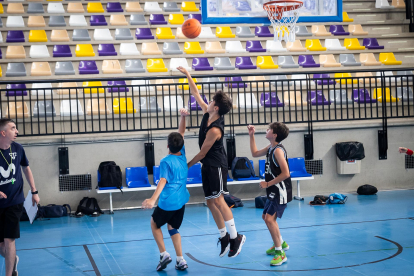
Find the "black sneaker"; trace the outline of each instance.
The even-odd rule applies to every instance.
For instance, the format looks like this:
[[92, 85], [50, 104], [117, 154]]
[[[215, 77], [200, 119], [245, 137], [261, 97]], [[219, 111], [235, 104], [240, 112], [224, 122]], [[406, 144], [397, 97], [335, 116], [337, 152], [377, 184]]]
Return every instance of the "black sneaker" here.
[[227, 234], [222, 238], [219, 238], [217, 244], [221, 243], [221, 251], [219, 256], [222, 257], [229, 252], [230, 248], [230, 237], [229, 233], [225, 233]]
[[246, 236], [244, 235], [237, 234], [237, 237], [234, 239], [230, 239], [230, 251], [228, 255], [229, 258], [235, 257], [239, 254], [242, 248], [242, 247], [246, 240]]
[[13, 269], [12, 276], [18, 276], [17, 266], [19, 261], [19, 257], [16, 255], [14, 267]]
[[167, 254], [163, 256], [160, 256], [160, 261], [156, 269], [158, 271], [164, 270], [167, 266], [172, 260], [169, 254]]

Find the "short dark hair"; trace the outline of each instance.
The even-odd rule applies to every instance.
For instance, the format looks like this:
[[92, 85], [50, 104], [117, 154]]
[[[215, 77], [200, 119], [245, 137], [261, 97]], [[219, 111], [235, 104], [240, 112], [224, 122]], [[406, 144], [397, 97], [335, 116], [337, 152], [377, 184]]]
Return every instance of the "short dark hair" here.
[[215, 102], [215, 107], [216, 105], [219, 109], [218, 111], [219, 115], [224, 115], [228, 113], [232, 107], [232, 100], [227, 94], [220, 90], [218, 90], [213, 97], [213, 101]]
[[4, 127], [9, 123], [16, 123], [11, 119], [7, 118], [3, 118], [1, 119], [0, 120], [0, 131], [4, 130]]
[[182, 135], [180, 133], [176, 132], [173, 132], [169, 134], [168, 137], [167, 142], [168, 140], [168, 146], [171, 153], [175, 153], [179, 152], [182, 148], [184, 144], [184, 140]]
[[269, 125], [269, 129], [271, 129], [273, 133], [273, 134], [277, 134], [275, 141], [279, 143], [280, 142], [284, 140], [289, 134], [289, 128], [283, 123], [279, 122], [275, 122], [270, 124]]

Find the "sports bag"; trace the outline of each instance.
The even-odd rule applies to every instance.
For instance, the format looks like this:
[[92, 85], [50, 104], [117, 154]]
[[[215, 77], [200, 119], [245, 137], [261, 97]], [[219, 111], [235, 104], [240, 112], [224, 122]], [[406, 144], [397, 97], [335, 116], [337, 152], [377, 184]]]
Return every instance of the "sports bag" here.
[[255, 208], [264, 209], [265, 205], [267, 201], [267, 196], [259, 196], [255, 198]]
[[56, 218], [66, 216], [71, 213], [71, 209], [70, 205], [66, 204], [62, 205], [48, 204], [50, 205], [44, 206], [38, 205], [38, 210], [37, 217], [44, 218]]
[[100, 163], [98, 170], [100, 174], [100, 180], [98, 183], [98, 187], [104, 188], [107, 187], [115, 187], [121, 190], [122, 191], [121, 186], [122, 188], [122, 172], [119, 166], [118, 167], [114, 161], [106, 161]]
[[87, 215], [94, 217], [100, 216], [100, 214], [104, 214], [103, 213], [98, 204], [96, 199], [94, 198], [84, 197], [80, 202], [77, 208], [76, 214], [76, 217], [81, 217], [86, 214]]
[[313, 201], [310, 201], [310, 205], [326, 205], [326, 204], [329, 199], [329, 197], [322, 195], [317, 195], [315, 196]]
[[237, 179], [242, 178], [248, 178], [252, 176], [255, 176], [255, 173], [249, 159], [246, 157], [235, 157], [233, 160], [231, 168], [233, 178]]
[[235, 208], [242, 207], [244, 206], [241, 200], [241, 199], [238, 198], [232, 195], [228, 194], [224, 194], [224, 198], [227, 204], [230, 208]]
[[347, 198], [348, 197], [344, 195], [339, 193], [334, 193], [329, 195], [329, 198], [327, 202], [329, 204], [344, 204], [346, 202]]
[[377, 193], [378, 191], [378, 189], [374, 186], [367, 184], [358, 187], [357, 192], [359, 195], [373, 195]]

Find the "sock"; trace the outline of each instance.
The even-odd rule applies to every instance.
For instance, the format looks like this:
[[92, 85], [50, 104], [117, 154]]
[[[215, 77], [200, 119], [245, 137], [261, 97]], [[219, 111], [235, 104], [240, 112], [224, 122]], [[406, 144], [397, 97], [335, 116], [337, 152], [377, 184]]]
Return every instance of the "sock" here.
[[161, 257], [163, 257], [167, 255], [168, 255], [170, 254], [166, 251], [160, 253]]
[[177, 263], [181, 261], [182, 260], [184, 260], [183, 256], [177, 256], [177, 260], [176, 258], [177, 262]]
[[237, 236], [237, 231], [235, 226], [234, 219], [232, 219], [228, 221], [225, 221], [225, 224], [228, 230], [229, 230], [230, 238], [231, 239], [235, 239]]
[[220, 229], [219, 228], [220, 238], [221, 238], [225, 237], [227, 233], [227, 230], [225, 226], [224, 228]]
[[280, 238], [281, 243], [282, 245], [284, 241], [281, 235]]
[[278, 247], [275, 247], [275, 251], [282, 251], [282, 246]]

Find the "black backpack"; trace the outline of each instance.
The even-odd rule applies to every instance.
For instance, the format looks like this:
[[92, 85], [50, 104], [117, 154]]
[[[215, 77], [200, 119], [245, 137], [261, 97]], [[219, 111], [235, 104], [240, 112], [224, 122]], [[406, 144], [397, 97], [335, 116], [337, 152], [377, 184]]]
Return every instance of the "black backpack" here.
[[232, 195], [228, 194], [224, 194], [224, 198], [228, 206], [231, 208], [243, 207], [244, 205], [240, 199]]
[[257, 208], [264, 209], [265, 205], [267, 201], [267, 196], [259, 196], [255, 198], [255, 207]]
[[50, 205], [44, 206], [38, 205], [38, 209], [37, 216], [39, 218], [56, 218], [70, 215], [71, 213], [71, 209], [70, 205], [66, 204], [62, 205], [48, 204]]
[[96, 199], [94, 198], [84, 197], [80, 202], [77, 208], [76, 215], [76, 217], [81, 217], [86, 214], [87, 215], [94, 217], [101, 216], [99, 215], [104, 213], [103, 212], [100, 208]]
[[376, 187], [368, 184], [366, 184], [359, 187], [358, 186], [357, 193], [360, 195], [373, 195], [377, 193], [378, 191]]
[[101, 163], [100, 164], [98, 170], [100, 174], [100, 180], [98, 183], [98, 187], [115, 187], [121, 190], [122, 193], [122, 191], [121, 186], [122, 188], [122, 172], [119, 166], [118, 167], [114, 161], [106, 161]]
[[235, 157], [233, 160], [231, 168], [233, 178], [237, 179], [242, 178], [248, 178], [256, 175], [255, 174], [255, 173], [249, 159], [246, 157]]

